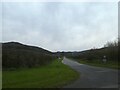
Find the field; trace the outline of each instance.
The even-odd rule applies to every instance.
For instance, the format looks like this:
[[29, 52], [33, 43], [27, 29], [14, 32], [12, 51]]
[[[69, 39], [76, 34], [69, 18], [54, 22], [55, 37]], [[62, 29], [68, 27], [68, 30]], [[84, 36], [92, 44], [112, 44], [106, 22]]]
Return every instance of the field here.
[[18, 69], [14, 71], [3, 71], [2, 84], [2, 88], [56, 88], [61, 87], [66, 84], [67, 84], [76, 79], [79, 77], [79, 74], [68, 66], [65, 65], [61, 63], [61, 60], [57, 60], [53, 61], [51, 64], [44, 66], [35, 68], [23, 69]]

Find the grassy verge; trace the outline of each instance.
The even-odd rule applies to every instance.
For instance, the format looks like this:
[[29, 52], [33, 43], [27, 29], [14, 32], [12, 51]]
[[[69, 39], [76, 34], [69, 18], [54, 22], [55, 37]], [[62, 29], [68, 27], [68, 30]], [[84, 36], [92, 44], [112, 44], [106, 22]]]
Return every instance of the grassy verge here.
[[103, 61], [97, 60], [92, 60], [80, 59], [76, 59], [72, 58], [70, 59], [78, 62], [82, 64], [85, 64], [98, 67], [102, 67], [114, 69], [120, 69], [120, 62], [114, 61], [108, 61], [105, 63], [101, 62]]
[[14, 71], [3, 71], [3, 75], [2, 80], [3, 78], [2, 87], [5, 88], [55, 88], [60, 87], [72, 81], [73, 80], [78, 79], [76, 78], [80, 75], [79, 74], [68, 66], [65, 65], [61, 63], [61, 60], [56, 60], [54, 61], [49, 65], [41, 67], [28, 69], [22, 69]]
[[2, 71], [0, 69], [0, 89], [2, 90]]
[[99, 67], [104, 67], [114, 69], [120, 69], [120, 65], [119, 67], [118, 62], [112, 61], [108, 61], [105, 63], [102, 62], [98, 60], [94, 60], [90, 61], [86, 60], [77, 60], [79, 63], [86, 64]]

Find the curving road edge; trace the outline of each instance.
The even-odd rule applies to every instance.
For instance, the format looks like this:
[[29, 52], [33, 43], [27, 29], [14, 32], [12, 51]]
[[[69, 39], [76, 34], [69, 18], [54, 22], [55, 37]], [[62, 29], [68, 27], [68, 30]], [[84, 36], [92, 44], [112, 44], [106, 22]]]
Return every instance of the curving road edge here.
[[111, 69], [98, 67], [91, 66], [83, 64], [81, 64], [77, 62], [71, 60], [65, 57], [64, 56], [62, 63], [63, 63], [69, 66], [75, 70], [80, 73], [80, 78], [77, 78], [79, 79], [69, 85], [62, 87], [65, 88], [118, 88], [118, 70]]

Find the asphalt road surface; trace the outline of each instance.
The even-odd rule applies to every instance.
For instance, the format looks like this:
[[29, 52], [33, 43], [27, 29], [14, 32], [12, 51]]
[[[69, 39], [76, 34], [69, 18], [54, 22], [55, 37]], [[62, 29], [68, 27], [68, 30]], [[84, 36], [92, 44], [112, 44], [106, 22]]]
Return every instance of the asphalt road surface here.
[[75, 81], [72, 83], [68, 85], [63, 87], [64, 88], [118, 88], [118, 70], [111, 69], [105, 68], [96, 67], [83, 64], [81, 64], [77, 62], [76, 62], [64, 57], [63, 61], [62, 62], [67, 65], [68, 65], [72, 68], [79, 72], [80, 73], [80, 77]]

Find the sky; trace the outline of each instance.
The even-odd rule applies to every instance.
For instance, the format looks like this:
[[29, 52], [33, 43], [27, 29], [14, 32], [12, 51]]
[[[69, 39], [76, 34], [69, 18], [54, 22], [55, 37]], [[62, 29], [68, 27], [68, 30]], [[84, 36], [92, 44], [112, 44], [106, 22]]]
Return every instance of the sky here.
[[0, 25], [1, 28], [2, 26], [2, 33], [1, 30], [2, 36], [2, 42], [8, 42], [13, 41], [18, 42], [29, 45], [41, 47], [43, 48], [54, 52], [59, 51], [80, 51], [90, 49], [96, 47], [94, 48], [99, 48], [109, 41], [113, 41], [117, 39], [118, 37], [118, 3], [112, 2], [3, 2], [1, 6], [0, 4], [0, 8], [3, 12], [0, 11], [0, 17], [2, 17], [2, 21]]

